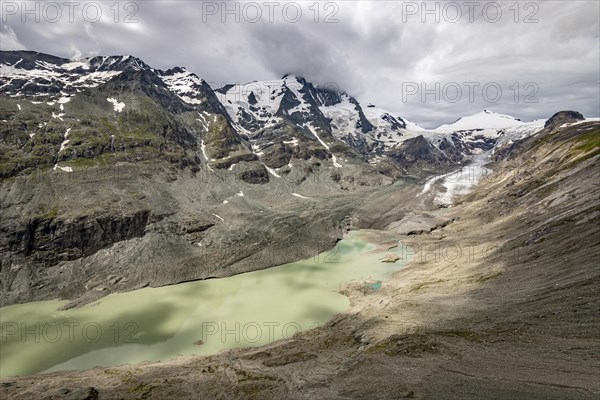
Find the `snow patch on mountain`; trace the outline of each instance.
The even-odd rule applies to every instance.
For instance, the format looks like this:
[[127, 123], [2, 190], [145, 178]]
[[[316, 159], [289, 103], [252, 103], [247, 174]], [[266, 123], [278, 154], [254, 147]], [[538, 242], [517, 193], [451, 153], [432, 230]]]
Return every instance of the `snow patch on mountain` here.
[[118, 100], [113, 98], [107, 98], [107, 101], [113, 104], [114, 111], [118, 113], [122, 111], [125, 106], [125, 103], [123, 102], [118, 102]]
[[264, 166], [270, 174], [274, 176], [274, 177], [281, 178], [281, 176], [276, 173], [278, 172], [274, 169], [267, 166], [263, 163]]
[[324, 147], [328, 150], [330, 149], [328, 145], [322, 140], [316, 131], [316, 129], [309, 124], [310, 125], [307, 125], [308, 128], [313, 135], [321, 144]]
[[63, 140], [61, 144], [59, 149], [59, 153], [63, 152], [65, 150], [66, 146], [70, 141], [68, 138], [71, 130], [71, 128], [68, 128], [64, 134], [63, 136]]
[[297, 138], [293, 137], [292, 140], [288, 141], [282, 141], [283, 144], [289, 144], [294, 147], [298, 146], [299, 141], [298, 140]]
[[79, 68], [86, 70], [90, 70], [90, 63], [88, 59], [85, 59], [81, 60], [75, 60], [61, 65], [62, 68], [69, 71]]
[[60, 166], [57, 164], [55, 164], [53, 168], [54, 172], [55, 171], [58, 169], [65, 172], [73, 172], [73, 168], [69, 166], [64, 167]]
[[297, 193], [292, 193], [292, 197], [293, 196], [303, 199], [309, 199], [309, 198], [304, 196]]

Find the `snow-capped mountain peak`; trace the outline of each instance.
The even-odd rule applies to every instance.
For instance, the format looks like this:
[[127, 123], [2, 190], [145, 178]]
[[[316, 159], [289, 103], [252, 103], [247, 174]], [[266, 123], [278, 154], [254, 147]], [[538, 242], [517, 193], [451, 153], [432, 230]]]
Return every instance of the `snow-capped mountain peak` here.
[[301, 76], [286, 73], [281, 79], [264, 81], [255, 81], [244, 84], [227, 85], [216, 90], [217, 94], [237, 129], [251, 137], [262, 130], [274, 127], [286, 120], [300, 126], [309, 125], [355, 147], [365, 152], [373, 151], [380, 153], [386, 148], [394, 145], [409, 137], [414, 137], [413, 132], [424, 131], [418, 125], [379, 107], [371, 106], [363, 108], [357, 100], [347, 93], [334, 87], [322, 87], [313, 84]]
[[210, 131], [211, 160], [226, 158], [231, 151], [240, 151], [243, 157], [256, 157], [271, 169], [288, 165], [290, 154], [305, 158], [312, 156], [331, 159], [333, 167], [339, 167], [336, 156], [352, 154], [363, 161], [376, 162], [391, 157], [404, 167], [414, 162], [426, 152], [428, 161], [459, 164], [475, 154], [492, 149], [496, 144], [517, 140], [540, 129], [541, 122], [527, 124], [513, 117], [488, 110], [460, 118], [456, 122], [428, 131], [403, 117], [370, 103], [363, 108], [357, 99], [336, 87], [321, 87], [298, 75], [288, 74], [279, 79], [230, 84], [214, 89], [205, 81], [182, 66], [161, 70], [152, 68], [134, 56], [102, 56], [73, 60], [27, 51], [0, 52], [0, 91], [10, 97], [25, 98], [38, 105], [42, 100], [59, 111], [55, 118], [61, 118], [72, 111], [65, 104], [80, 92], [106, 91], [105, 100], [113, 103], [115, 112], [135, 112], [136, 103], [126, 101], [122, 95], [149, 96], [160, 107], [175, 114], [192, 113], [200, 125], [190, 127], [190, 131], [203, 135]]
[[155, 73], [160, 77], [170, 90], [176, 94], [185, 102], [189, 104], [201, 104], [209, 87], [203, 79], [199, 78], [196, 74], [189, 72], [183, 67], [176, 67], [166, 71], [154, 70]]
[[433, 130], [436, 132], [451, 132], [473, 130], [483, 130], [493, 134], [499, 129], [504, 129], [516, 127], [521, 125], [524, 123], [516, 118], [509, 115], [501, 114], [486, 109], [478, 113], [460, 118], [451, 124], [445, 124]]

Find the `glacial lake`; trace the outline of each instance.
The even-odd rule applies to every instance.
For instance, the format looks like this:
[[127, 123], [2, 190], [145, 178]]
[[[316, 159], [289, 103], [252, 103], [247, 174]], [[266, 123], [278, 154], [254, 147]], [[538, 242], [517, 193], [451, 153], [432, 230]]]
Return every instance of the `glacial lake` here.
[[[9, 306], [0, 308], [0, 376], [13, 376], [65, 370], [80, 370], [100, 366], [110, 366], [171, 359], [179, 355], [208, 355], [227, 349], [262, 345], [323, 324], [336, 314], [348, 310], [349, 299], [338, 292], [341, 283], [362, 280], [364, 287], [375, 291], [381, 286], [378, 282], [401, 268], [405, 263], [402, 245], [385, 252], [375, 251], [376, 246], [358, 239], [354, 232], [347, 238], [338, 242], [335, 248], [311, 258], [271, 268], [224, 278], [190, 282], [158, 288], [147, 288], [125, 293], [113, 294], [80, 308], [57, 312], [67, 301], [44, 301]], [[395, 263], [384, 263], [379, 260], [387, 253], [395, 253], [403, 257]]]

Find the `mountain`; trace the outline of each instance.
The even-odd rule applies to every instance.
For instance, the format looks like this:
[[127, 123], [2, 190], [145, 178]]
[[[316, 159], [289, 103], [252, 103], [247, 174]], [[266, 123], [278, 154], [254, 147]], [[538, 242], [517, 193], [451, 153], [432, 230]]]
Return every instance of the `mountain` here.
[[[600, 122], [583, 120], [579, 113], [568, 111], [554, 114], [536, 134], [513, 141], [508, 152], [498, 151], [490, 174], [469, 194], [460, 198], [454, 208], [431, 209], [421, 191], [425, 183], [401, 184], [375, 192], [360, 192], [365, 201], [354, 206], [355, 228], [376, 228], [356, 233], [384, 248], [404, 247], [411, 256], [406, 265], [381, 282], [363, 278], [343, 284], [338, 291], [348, 297], [352, 306], [323, 325], [265, 345], [231, 349], [207, 356], [191, 355], [163, 361], [80, 370], [62, 371], [2, 379], [1, 397], [27, 400], [44, 396], [52, 398], [122, 398], [207, 398], [227, 391], [226, 398], [389, 399], [595, 399], [599, 391], [597, 368], [600, 299], [598, 295], [599, 269], [600, 204], [598, 194]], [[277, 220], [269, 222], [262, 214], [277, 215], [265, 207], [243, 215], [259, 226], [266, 223], [279, 234], [287, 224], [303, 230], [302, 223], [321, 218], [319, 198], [328, 187], [321, 184], [311, 200], [271, 196], [270, 205], [286, 204]], [[213, 210], [230, 223], [247, 207], [260, 201], [259, 192], [251, 192], [246, 185], [243, 196], [232, 196], [228, 205]], [[89, 280], [83, 280], [64, 265], [62, 279], [87, 285], [92, 292], [104, 293], [114, 289], [107, 281], [98, 284], [102, 263], [83, 270]], [[174, 312], [160, 298], [143, 304], [145, 312]], [[233, 224], [228, 235], [231, 240], [230, 253], [236, 253], [243, 233]], [[127, 263], [146, 254], [133, 246], [134, 256], [121, 265], [128, 272], [133, 268]], [[333, 195], [324, 202], [330, 211], [339, 205]], [[178, 235], [206, 227], [189, 223]], [[345, 203], [358, 201], [349, 193], [338, 193]], [[296, 221], [294, 215], [310, 212], [311, 219]], [[424, 149], [428, 145], [423, 136], [413, 141]], [[176, 265], [168, 264], [159, 272], [166, 276]], [[291, 278], [292, 290], [307, 290]], [[16, 263], [9, 268], [14, 275], [24, 267]], [[199, 197], [185, 199], [187, 192], [181, 192], [178, 200], [184, 203]], [[103, 349], [122, 351], [112, 341]], [[251, 230], [252, 244], [263, 238]], [[201, 333], [183, 337], [191, 344]], [[207, 233], [221, 225], [215, 218]], [[154, 243], [164, 251], [168, 242]], [[269, 185], [259, 185], [262, 193], [270, 189]], [[225, 215], [226, 207], [235, 207], [235, 211]], [[23, 275], [12, 281], [23, 285]], [[28, 327], [29, 337], [35, 338], [32, 327]], [[214, 262], [207, 257], [195, 263]], [[185, 188], [192, 186], [192, 179], [185, 181]], [[52, 299], [64, 292], [56, 290]], [[145, 236], [155, 234], [151, 227]], [[183, 296], [198, 293], [187, 290]]]
[[327, 142], [337, 140], [346, 144], [364, 157], [380, 154], [385, 148], [401, 141], [406, 130], [420, 130], [417, 125], [383, 110], [370, 105], [366, 109], [362, 107], [356, 99], [344, 92], [340, 92], [328, 87], [320, 88], [300, 77], [286, 75], [281, 80], [256, 81], [241, 85], [226, 85], [216, 90], [217, 94], [235, 125], [241, 133], [253, 138], [268, 135], [281, 124], [290, 123], [308, 130], [324, 147], [328, 146]]
[[[296, 260], [335, 243], [343, 233], [339, 223], [381, 192], [420, 181], [427, 174], [459, 168], [481, 153], [493, 150], [508, 155], [512, 145], [544, 128], [542, 122], [526, 123], [488, 111], [462, 118], [453, 125], [428, 132], [406, 118], [371, 104], [364, 106], [349, 94], [331, 87], [320, 87], [299, 76], [212, 88], [205, 80], [184, 68], [155, 69], [134, 56], [99, 56], [75, 61], [30, 51], [1, 51], [0, 56], [0, 90], [4, 96], [0, 106], [0, 198], [4, 210], [0, 222], [0, 246], [1, 280], [0, 305], [61, 296], [82, 303], [112, 292], [234, 274]], [[380, 225], [380, 216], [372, 211], [362, 213], [365, 227]]]
[[[160, 142], [165, 146], [171, 141], [172, 150], [183, 157], [185, 165], [196, 166], [206, 163], [209, 168], [226, 169], [242, 162], [251, 169], [251, 180], [263, 183], [283, 173], [294, 158], [305, 160], [314, 159], [325, 161], [335, 168], [343, 168], [342, 159], [366, 169], [397, 179], [398, 174], [426, 164], [438, 163], [445, 168], [467, 163], [472, 155], [492, 149], [504, 129], [517, 129], [526, 124], [515, 118], [486, 110], [428, 132], [411, 121], [372, 104], [363, 107], [357, 99], [332, 87], [320, 87], [299, 76], [286, 75], [282, 79], [228, 85], [213, 89], [203, 79], [179, 66], [165, 71], [152, 68], [138, 58], [131, 56], [100, 56], [74, 61], [29, 51], [5, 51], [0, 53], [0, 64], [5, 72], [0, 79], [1, 91], [14, 101], [21, 99], [28, 100], [16, 107], [39, 108], [34, 113], [40, 113], [38, 127], [28, 125], [21, 140], [55, 129], [49, 122], [55, 119], [64, 122], [65, 108], [67, 117], [72, 110], [93, 107], [95, 113], [104, 110], [107, 114], [97, 118], [108, 118], [112, 112], [118, 113], [121, 124], [128, 125], [127, 120], [139, 120], [141, 114], [155, 126], [165, 125], [165, 132], [156, 132], [152, 142], [145, 141], [125, 144], [112, 134], [102, 134], [102, 122], [85, 121], [95, 132], [93, 140], [76, 126], [71, 127], [83, 149], [74, 148], [76, 141], [64, 137], [51, 140], [49, 144], [56, 147], [52, 159], [24, 157], [23, 162], [7, 165], [8, 171], [0, 171], [0, 175], [9, 176], [41, 163], [56, 165], [60, 162], [82, 157], [99, 156], [116, 143], [122, 148], [153, 147], [161, 157]], [[161, 111], [147, 112], [146, 101], [152, 101]], [[423, 157], [416, 164], [409, 161], [416, 151], [415, 146]], [[90, 150], [87, 138], [94, 143], [94, 150]], [[426, 146], [420, 137], [428, 142]]]
[[[328, 119], [318, 109], [337, 93], [320, 91], [307, 82], [287, 77], [275, 123], [262, 124], [259, 130], [244, 129], [237, 116], [226, 109], [232, 104], [219, 98], [220, 92], [213, 90], [203, 79], [179, 66], [165, 71], [152, 68], [133, 56], [96, 57], [75, 61], [34, 52], [0, 52], [0, 86], [4, 98], [0, 105], [0, 197], [3, 211], [0, 223], [0, 305], [57, 297], [83, 302], [112, 292], [234, 274], [296, 260], [335, 243], [342, 233], [338, 225], [370, 193], [393, 183], [394, 179], [366, 161], [352, 146], [333, 137]], [[306, 109], [297, 113], [291, 110], [299, 95]]]
[[[348, 297], [353, 307], [321, 326], [259, 348], [231, 349], [206, 358], [192, 356], [135, 366], [135, 380], [130, 365], [87, 371], [61, 371], [29, 377], [2, 377], [1, 398], [135, 398], [210, 397], [225, 390], [231, 398], [450, 398], [472, 399], [491, 398], [589, 398], [598, 387], [595, 369], [598, 335], [598, 234], [600, 209], [597, 193], [600, 121], [587, 119], [576, 111], [559, 111], [546, 120], [527, 122], [485, 110], [429, 132], [402, 116], [359, 100], [339, 89], [318, 86], [299, 76], [212, 88], [205, 80], [182, 67], [159, 70], [132, 56], [93, 57], [75, 61], [34, 52], [0, 52], [0, 307], [43, 300], [67, 300], [59, 311], [89, 305], [109, 294], [240, 274], [309, 258], [333, 249], [326, 259], [348, 256], [334, 245], [350, 231], [382, 250], [395, 248], [381, 262], [406, 249], [405, 266], [381, 283], [366, 276], [333, 289]], [[168, 302], [146, 302], [140, 312], [172, 312]], [[116, 350], [114, 341], [104, 340], [82, 349], [88, 351]], [[185, 335], [190, 344], [203, 345], [202, 339]], [[307, 288], [292, 279], [289, 284], [300, 291]]]

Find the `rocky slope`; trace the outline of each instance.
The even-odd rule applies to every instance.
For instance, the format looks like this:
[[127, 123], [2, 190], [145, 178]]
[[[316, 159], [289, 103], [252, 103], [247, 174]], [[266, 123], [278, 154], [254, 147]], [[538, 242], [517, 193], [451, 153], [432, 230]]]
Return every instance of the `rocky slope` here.
[[372, 105], [363, 106], [353, 97], [335, 88], [317, 86], [299, 77], [287, 76], [279, 80], [213, 88], [193, 73], [177, 66], [166, 71], [155, 69], [134, 56], [103, 56], [74, 61], [29, 51], [1, 51], [0, 56], [0, 122], [0, 202], [2, 209], [0, 232], [0, 305], [60, 297], [74, 300], [74, 305], [114, 292], [227, 275], [283, 263], [303, 256], [284, 249], [315, 241], [324, 247], [332, 246], [343, 233], [340, 223], [374, 196], [413, 184], [429, 174], [462, 166], [475, 155], [534, 133], [540, 126], [518, 122], [500, 126], [492, 122], [506, 117], [485, 111], [468, 130], [428, 132], [407, 120]]
[[[292, 260], [283, 252], [265, 262], [252, 262], [276, 243], [283, 248], [300, 241], [322, 240], [325, 245], [331, 245], [341, 235], [338, 224], [353, 208], [351, 197], [325, 205], [325, 199], [362, 187], [377, 187], [391, 183], [393, 179], [369, 164], [351, 146], [334, 138], [328, 120], [318, 109], [346, 95], [318, 90], [306, 81], [289, 78], [280, 82], [280, 98], [268, 99], [251, 93], [255, 103], [281, 104], [267, 124], [258, 120], [261, 111], [246, 111], [255, 116], [247, 121], [232, 111], [231, 89], [223, 99], [203, 80], [182, 68], [159, 71], [132, 56], [97, 57], [75, 61], [33, 52], [0, 52], [2, 102], [0, 106], [0, 200], [3, 214], [0, 223], [0, 305], [46, 298], [92, 298], [115, 291], [224, 275]], [[292, 193], [311, 195], [317, 188], [321, 196], [316, 204], [293, 197]], [[304, 112], [293, 112], [300, 98]], [[288, 199], [273, 205], [273, 197]], [[265, 221], [261, 226], [255, 225], [256, 219]]]
[[412, 256], [408, 266], [383, 283], [379, 290], [367, 290], [358, 282], [351, 282], [340, 290], [351, 298], [352, 310], [337, 316], [325, 326], [261, 348], [240, 349], [209, 357], [188, 357], [160, 363], [4, 379], [0, 388], [3, 398], [60, 398], [65, 395], [98, 393], [99, 398], [179, 398], [184, 397], [302, 399], [414, 398], [425, 399], [596, 399], [600, 393], [597, 358], [600, 326], [598, 288], [600, 276], [597, 266], [600, 261], [600, 203], [598, 196], [600, 148], [600, 122], [581, 121], [581, 115], [564, 111], [552, 117], [540, 133], [514, 142], [498, 152], [492, 174], [484, 178], [474, 192], [457, 200], [453, 209], [431, 208], [433, 194], [418, 196], [422, 188], [413, 186], [372, 197], [369, 203], [357, 208], [358, 226], [380, 228], [364, 233], [384, 246], [392, 246], [400, 239]]
[[[273, 125], [247, 134], [206, 82], [184, 69], [156, 70], [132, 56], [97, 57], [74, 61], [32, 52], [0, 52], [2, 102], [0, 106], [0, 202], [3, 208], [0, 223], [0, 305], [60, 297], [84, 302], [112, 292], [129, 290], [148, 285], [158, 286], [189, 280], [228, 275], [287, 262], [304, 256], [285, 249], [314, 241], [327, 248], [343, 234], [339, 223], [359, 205], [366, 194], [395, 180], [364, 160], [353, 148], [331, 136], [320, 113], [306, 118], [307, 126], [300, 117], [282, 117]], [[289, 91], [283, 104], [296, 102]]]

